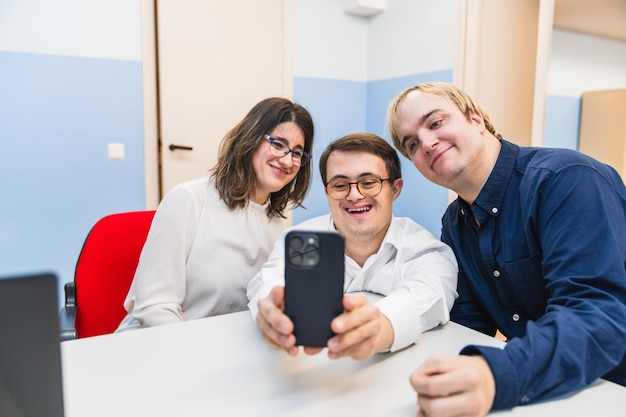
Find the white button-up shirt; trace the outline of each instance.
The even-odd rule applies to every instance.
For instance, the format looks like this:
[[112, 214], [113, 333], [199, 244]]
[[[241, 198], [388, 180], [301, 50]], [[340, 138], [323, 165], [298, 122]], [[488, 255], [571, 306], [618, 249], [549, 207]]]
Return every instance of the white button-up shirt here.
[[[411, 219], [393, 217], [390, 226], [378, 252], [369, 257], [362, 268], [350, 257], [345, 256], [345, 272], [344, 289], [346, 293], [365, 291], [380, 294], [385, 296], [375, 303], [390, 322], [394, 332], [394, 340], [390, 350], [394, 351], [405, 347], [418, 340], [422, 332], [449, 322], [449, 313], [457, 296], [456, 292], [458, 269], [455, 256], [449, 247]], [[258, 300], [269, 295], [272, 288], [276, 286], [284, 286], [284, 236], [290, 230], [336, 231], [330, 214], [310, 219], [285, 231], [276, 241], [268, 260], [248, 285], [247, 293], [249, 301], [248, 306], [254, 319], [258, 312]]]

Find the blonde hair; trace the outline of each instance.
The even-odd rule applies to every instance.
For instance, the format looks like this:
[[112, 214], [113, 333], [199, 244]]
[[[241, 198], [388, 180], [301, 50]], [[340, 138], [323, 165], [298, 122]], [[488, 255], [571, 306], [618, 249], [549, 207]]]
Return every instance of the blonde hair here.
[[403, 155], [410, 159], [410, 157], [402, 146], [402, 138], [400, 138], [397, 130], [398, 126], [398, 117], [397, 113], [399, 107], [410, 93], [414, 91], [440, 96], [454, 104], [465, 116], [469, 122], [473, 112], [478, 112], [484, 120], [485, 126], [487, 130], [499, 139], [503, 138], [496, 130], [490, 117], [486, 112], [471, 96], [461, 89], [453, 84], [442, 82], [431, 82], [429, 83], [423, 83], [407, 88], [396, 96], [389, 105], [387, 113], [387, 124], [392, 141], [397, 150]]

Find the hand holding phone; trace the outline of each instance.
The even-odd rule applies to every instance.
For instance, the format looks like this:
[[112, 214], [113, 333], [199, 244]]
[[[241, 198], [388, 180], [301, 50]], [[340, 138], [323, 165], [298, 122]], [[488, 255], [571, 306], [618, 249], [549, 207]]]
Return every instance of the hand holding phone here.
[[290, 231], [285, 237], [285, 314], [293, 321], [296, 344], [307, 347], [325, 347], [329, 338], [335, 335], [330, 326], [332, 320], [343, 312], [344, 258], [345, 243], [343, 237], [337, 233], [331, 232], [307, 231]]

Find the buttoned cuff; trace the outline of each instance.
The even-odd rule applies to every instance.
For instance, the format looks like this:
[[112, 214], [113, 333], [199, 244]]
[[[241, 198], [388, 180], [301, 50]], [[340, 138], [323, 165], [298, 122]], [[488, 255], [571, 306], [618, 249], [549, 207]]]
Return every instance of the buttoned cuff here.
[[524, 398], [520, 398], [519, 388], [516, 383], [519, 377], [515, 374], [515, 370], [504, 350], [500, 348], [484, 346], [470, 345], [462, 349], [460, 353], [462, 355], [475, 356], [480, 355], [484, 357], [490, 367], [495, 383], [495, 395], [492, 410], [510, 409], [524, 402]]
[[419, 312], [415, 306], [415, 302], [411, 299], [407, 301], [403, 295], [399, 294], [393, 294], [378, 301], [375, 305], [378, 306], [381, 312], [389, 321], [393, 330], [394, 335], [392, 344], [389, 351], [394, 352], [410, 345], [418, 340], [422, 332], [422, 327], [421, 318]]

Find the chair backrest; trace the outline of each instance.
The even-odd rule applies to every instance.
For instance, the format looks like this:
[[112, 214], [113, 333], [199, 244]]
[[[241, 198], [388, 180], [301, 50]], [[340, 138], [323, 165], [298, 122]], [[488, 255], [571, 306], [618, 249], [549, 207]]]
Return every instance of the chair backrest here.
[[76, 287], [76, 329], [79, 338], [111, 333], [116, 329], [126, 313], [123, 304], [133, 279], [140, 255], [153, 219], [155, 211], [138, 211], [108, 215], [99, 220], [90, 231], [85, 241], [77, 262], [74, 279]]

